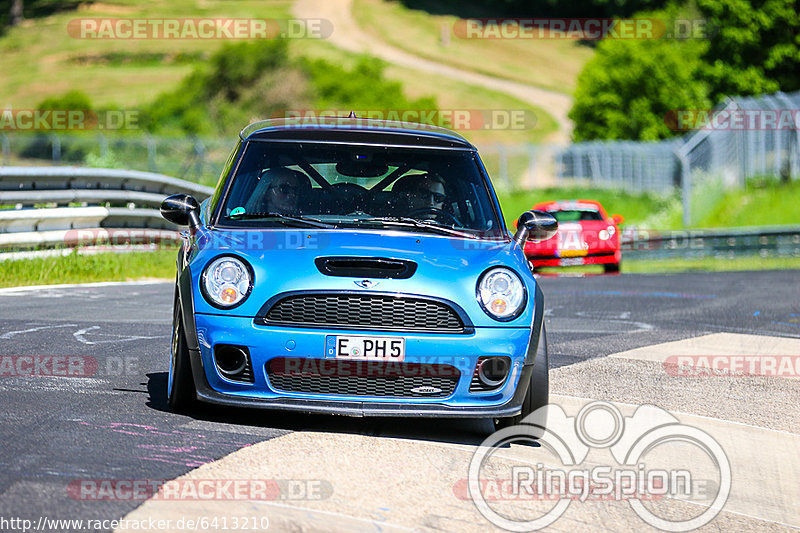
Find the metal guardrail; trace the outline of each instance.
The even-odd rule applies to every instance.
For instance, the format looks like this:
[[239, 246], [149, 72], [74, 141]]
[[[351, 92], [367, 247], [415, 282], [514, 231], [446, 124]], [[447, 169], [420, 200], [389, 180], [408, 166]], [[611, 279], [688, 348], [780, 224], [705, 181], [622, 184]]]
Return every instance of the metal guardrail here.
[[[114, 244], [132, 243], [139, 245], [179, 240], [176, 227], [164, 220], [156, 207], [169, 194], [188, 193], [201, 200], [213, 193], [213, 188], [163, 175], [138, 171], [74, 167], [0, 167], [0, 206], [8, 206], [0, 211], [0, 250], [84, 246], [108, 242]], [[629, 227], [621, 234], [624, 259], [649, 259], [710, 257], [727, 258], [746, 256], [777, 257], [800, 257], [800, 226], [767, 226], [763, 227], [666, 231], [662, 232]]]
[[212, 188], [187, 181], [155, 173], [129, 170], [76, 167], [0, 167], [0, 191], [25, 191], [87, 189], [146, 192], [166, 195], [184, 193], [205, 197], [213, 192]]
[[0, 212], [0, 250], [15, 250], [48, 247], [67, 247], [111, 242], [112, 244], [172, 241], [179, 239], [176, 227], [162, 218], [157, 207], [166, 196], [178, 193], [193, 194], [199, 201], [213, 193], [212, 188], [163, 175], [138, 171], [74, 167], [1, 167], [0, 172], [0, 206], [5, 206]]
[[752, 256], [767, 257], [800, 257], [800, 226], [770, 226], [756, 227], [660, 231], [626, 228], [622, 234], [623, 258], [634, 260], [654, 260], [672, 258], [695, 258], [712, 257], [721, 259]]

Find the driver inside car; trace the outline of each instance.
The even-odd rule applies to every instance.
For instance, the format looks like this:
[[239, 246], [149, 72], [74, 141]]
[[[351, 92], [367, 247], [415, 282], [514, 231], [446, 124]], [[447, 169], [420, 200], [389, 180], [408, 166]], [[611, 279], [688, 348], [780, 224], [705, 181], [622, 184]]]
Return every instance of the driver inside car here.
[[248, 212], [257, 212], [278, 213], [288, 215], [295, 215], [300, 214], [300, 200], [308, 197], [311, 187], [309, 178], [302, 172], [282, 167], [274, 167], [263, 172], [253, 195], [247, 205]]
[[393, 187], [392, 191], [400, 194], [407, 207], [409, 217], [415, 214], [430, 214], [433, 220], [438, 212], [442, 212], [447, 198], [443, 179], [435, 174], [427, 173], [402, 176]]

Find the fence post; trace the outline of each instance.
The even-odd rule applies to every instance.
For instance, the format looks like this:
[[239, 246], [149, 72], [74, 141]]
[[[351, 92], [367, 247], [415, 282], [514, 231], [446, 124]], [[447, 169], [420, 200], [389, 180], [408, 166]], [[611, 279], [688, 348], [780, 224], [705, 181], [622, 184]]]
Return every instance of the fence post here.
[[502, 144], [497, 145], [498, 153], [498, 163], [499, 167], [498, 169], [500, 180], [504, 185], [508, 191], [513, 190], [513, 185], [510, 180], [508, 173], [508, 156], [506, 146]]
[[2, 134], [2, 165], [8, 165], [10, 158], [10, 141], [7, 134]]
[[100, 152], [100, 156], [104, 158], [108, 155], [109, 149], [108, 140], [102, 133], [98, 133], [97, 135]]
[[196, 157], [195, 168], [196, 179], [199, 183], [202, 177], [202, 174], [205, 163], [205, 157], [206, 153], [205, 146], [199, 138], [195, 140], [195, 144], [194, 148]]
[[537, 154], [536, 145], [529, 143], [527, 147], [527, 151], [529, 160], [528, 167], [528, 173], [529, 179], [523, 188], [527, 190], [537, 187], [536, 170], [536, 160]]
[[685, 228], [691, 226], [691, 169], [688, 157], [683, 152], [680, 146], [674, 152], [679, 162], [681, 175], [682, 216], [682, 223]]
[[[798, 171], [796, 167], [796, 162], [800, 153], [800, 135], [798, 135], [798, 128], [796, 127], [789, 130], [786, 135], [786, 164], [780, 164], [779, 174], [781, 181], [788, 183], [797, 175]], [[779, 91], [775, 95], [786, 107], [786, 111], [796, 107], [785, 93]], [[776, 160], [780, 159], [776, 154]]]
[[[566, 149], [559, 147], [554, 147], [556, 160], [555, 178], [557, 186], [560, 186], [567, 172], [564, 159], [564, 155], [566, 151]], [[574, 162], [575, 158], [571, 156], [572, 166], [572, 171], [571, 175], [574, 176], [575, 174], [575, 166]]]
[[50, 137], [52, 145], [52, 153], [51, 151], [53, 161], [61, 161], [61, 142], [60, 137], [52, 133], [49, 137]]
[[145, 139], [148, 155], [148, 170], [151, 172], [157, 172], [156, 157], [156, 145], [155, 141], [152, 136], [148, 134]]

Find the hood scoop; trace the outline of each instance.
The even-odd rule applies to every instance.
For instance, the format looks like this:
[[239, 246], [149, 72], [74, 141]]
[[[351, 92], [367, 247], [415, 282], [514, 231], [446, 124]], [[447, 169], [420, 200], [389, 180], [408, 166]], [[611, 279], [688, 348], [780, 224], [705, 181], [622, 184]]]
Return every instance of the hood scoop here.
[[405, 279], [410, 278], [416, 270], [417, 263], [407, 260], [386, 258], [364, 257], [318, 257], [314, 261], [321, 274], [343, 277], [378, 278]]

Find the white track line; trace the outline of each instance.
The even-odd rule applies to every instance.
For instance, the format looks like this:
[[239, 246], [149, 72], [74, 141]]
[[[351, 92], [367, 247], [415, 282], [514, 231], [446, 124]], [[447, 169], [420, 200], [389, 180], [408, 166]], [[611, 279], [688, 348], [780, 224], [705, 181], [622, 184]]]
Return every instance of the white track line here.
[[107, 282], [94, 282], [86, 283], [64, 284], [43, 285], [12, 287], [0, 288], [0, 294], [12, 294], [20, 292], [26, 292], [44, 290], [66, 288], [88, 288], [116, 286], [135, 285], [145, 285], [170, 283], [174, 281], [170, 279], [154, 279], [150, 280], [123, 281]]

